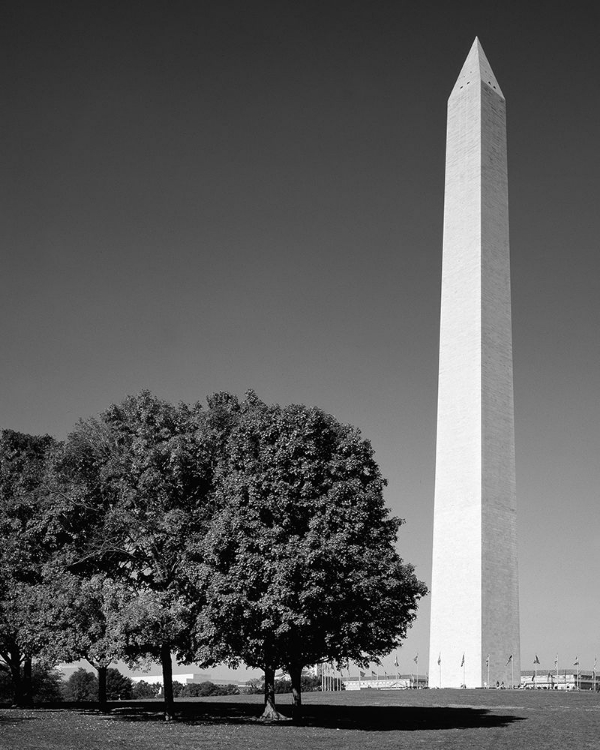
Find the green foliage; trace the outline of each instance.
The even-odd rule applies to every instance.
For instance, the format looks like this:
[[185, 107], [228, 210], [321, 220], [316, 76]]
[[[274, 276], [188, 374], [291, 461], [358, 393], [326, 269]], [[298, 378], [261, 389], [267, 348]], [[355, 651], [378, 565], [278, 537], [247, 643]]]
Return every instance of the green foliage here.
[[124, 638], [120, 628], [120, 622], [123, 604], [131, 597], [130, 589], [121, 582], [103, 573], [91, 574], [87, 577], [76, 575], [64, 569], [58, 571], [56, 562], [53, 567], [54, 576], [40, 587], [39, 601], [43, 603], [43, 622], [38, 618], [41, 634], [47, 640], [42, 651], [50, 661], [74, 661], [85, 657], [94, 668], [105, 667], [122, 656], [124, 651]]
[[264, 678], [253, 678], [247, 681], [247, 694], [264, 694]]
[[14, 689], [13, 688], [13, 683], [9, 669], [5, 668], [0, 669], [0, 702], [4, 703], [8, 703], [12, 702]]
[[274, 684], [275, 688], [275, 694], [287, 694], [292, 692], [292, 684], [290, 679], [283, 678], [281, 679], [276, 679]]
[[56, 443], [50, 436], [37, 437], [3, 429], [0, 437], [0, 664], [4, 664], [11, 674], [13, 698], [18, 705], [24, 705], [32, 700], [32, 687], [26, 667], [33, 657], [41, 655], [46, 641], [43, 624], [47, 591], [44, 585], [44, 571], [51, 554], [51, 547], [43, 520], [45, 469], [48, 455]]
[[107, 668], [107, 699], [112, 701], [117, 700], [127, 700], [133, 697], [133, 686], [134, 684], [132, 679], [124, 675], [116, 668]]
[[51, 703], [60, 701], [62, 698], [62, 690], [63, 680], [61, 675], [57, 670], [47, 667], [39, 663], [33, 664], [32, 675], [32, 689], [33, 699], [35, 703]]
[[90, 565], [95, 569], [109, 570], [140, 589], [167, 592], [174, 584], [181, 569], [181, 535], [201, 531], [206, 513], [206, 497], [210, 487], [209, 448], [200, 429], [201, 412], [199, 407], [173, 406], [154, 397], [146, 391], [109, 408], [96, 419], [80, 422], [68, 438], [55, 468], [64, 480], [68, 480], [70, 513], [87, 523], [71, 523], [73, 548], [72, 568], [84, 570]]
[[[48, 703], [59, 702], [62, 698], [62, 691], [63, 681], [59, 672], [40, 663], [34, 663], [32, 669], [32, 698], [35, 703]], [[14, 688], [10, 673], [6, 668], [0, 671], [0, 702], [7, 703], [12, 702], [14, 693]]]
[[152, 699], [157, 697], [160, 691], [160, 684], [152, 684], [142, 680], [134, 682], [131, 697], [138, 700], [148, 699]]
[[[405, 636], [425, 587], [394, 551], [400, 520], [390, 517], [383, 500], [384, 483], [369, 443], [355, 430], [316, 408], [267, 406], [251, 391], [241, 404], [234, 395], [218, 393], [208, 399], [208, 407], [167, 404], [145, 391], [105, 410], [98, 418], [80, 422], [61, 446], [48, 437], [36, 438], [4, 430], [0, 444], [0, 658], [11, 671], [14, 694], [23, 697], [22, 676], [33, 655], [52, 663], [84, 657], [108, 679], [108, 699], [143, 693], [107, 665], [121, 658], [133, 665], [147, 659], [162, 661], [167, 712], [171, 711], [171, 653], [182, 663], [246, 665], [266, 670], [267, 693], [275, 691], [274, 670], [284, 669], [292, 678], [277, 689], [292, 688], [295, 698], [310, 685], [300, 680], [303, 666], [323, 662], [366, 664], [389, 652]], [[96, 677], [82, 670], [64, 687], [71, 700], [97, 700]], [[172, 694], [216, 689], [172, 684]]]
[[198, 621], [209, 653], [219, 652], [235, 664], [242, 660], [251, 667], [285, 668], [290, 674], [309, 664], [325, 661], [368, 663], [389, 652], [402, 639], [415, 616], [417, 601], [427, 590], [395, 552], [396, 535], [402, 521], [390, 517], [383, 499], [384, 481], [375, 462], [371, 446], [355, 428], [341, 424], [317, 408], [266, 406], [252, 394], [241, 406], [239, 420], [231, 432], [217, 479], [218, 504], [206, 542], [206, 553], [201, 575], [207, 601]]
[[[182, 698], [191, 697], [205, 697], [213, 695], [232, 695], [239, 694], [238, 687], [231, 685], [218, 685], [208, 681], [200, 683], [183, 683], [173, 680], [173, 689], [174, 697]], [[162, 688], [159, 695], [163, 695]]]
[[95, 674], [80, 667], [69, 678], [63, 685], [62, 695], [65, 701], [74, 701], [78, 702], [85, 701], [98, 701], [98, 680]]
[[[181, 696], [185, 687], [185, 685], [179, 681], [173, 680], [172, 683], [173, 696], [176, 698]], [[164, 700], [164, 686], [160, 687], [159, 697], [162, 697]]]
[[207, 437], [200, 406], [172, 406], [145, 391], [105, 410], [98, 418], [80, 422], [68, 438], [54, 465], [62, 528], [69, 532], [67, 564], [72, 573], [85, 579], [99, 575], [110, 582], [112, 600], [105, 602], [106, 587], [89, 592], [92, 617], [74, 629], [84, 637], [78, 647], [97, 652], [85, 657], [105, 663], [118, 656], [133, 664], [148, 658], [162, 661], [165, 676], [167, 713], [172, 712], [169, 670], [172, 651], [182, 659], [189, 657], [194, 614], [201, 602], [197, 596], [190, 596], [187, 573], [186, 546], [200, 547], [210, 512], [208, 498], [212, 484], [212, 443]]
[[[321, 691], [321, 678], [311, 675], [304, 675], [303, 673], [301, 680], [302, 692], [312, 692]], [[342, 684], [342, 689], [344, 689], [343, 686]]]
[[[304, 673], [301, 678], [301, 688], [302, 692], [314, 692], [321, 691], [321, 678], [310, 675]], [[292, 692], [292, 684], [289, 678], [284, 677], [274, 680], [274, 689], [276, 694], [288, 694]], [[248, 681], [247, 694], [263, 694], [265, 689], [265, 682], [264, 678], [254, 678]]]
[[200, 683], [187, 683], [181, 693], [181, 697], [202, 697], [226, 695], [235, 695], [239, 694], [239, 689], [233, 685], [219, 685], [209, 681], [207, 681]]

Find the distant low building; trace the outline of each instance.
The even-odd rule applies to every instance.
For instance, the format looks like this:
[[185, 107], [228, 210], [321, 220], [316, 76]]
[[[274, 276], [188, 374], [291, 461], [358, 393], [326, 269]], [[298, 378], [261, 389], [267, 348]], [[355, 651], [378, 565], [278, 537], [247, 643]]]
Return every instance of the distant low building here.
[[572, 690], [600, 691], [600, 681], [599, 676], [594, 671], [584, 670], [577, 672], [570, 670], [559, 670], [557, 675], [557, 671], [525, 671], [521, 672], [521, 683], [520, 687], [523, 689]]
[[342, 682], [344, 689], [350, 691], [371, 689], [380, 690], [390, 690], [421, 689], [427, 687], [427, 677], [424, 675], [409, 674], [387, 675], [367, 675], [365, 672], [364, 676], [351, 676], [346, 678], [342, 678]]

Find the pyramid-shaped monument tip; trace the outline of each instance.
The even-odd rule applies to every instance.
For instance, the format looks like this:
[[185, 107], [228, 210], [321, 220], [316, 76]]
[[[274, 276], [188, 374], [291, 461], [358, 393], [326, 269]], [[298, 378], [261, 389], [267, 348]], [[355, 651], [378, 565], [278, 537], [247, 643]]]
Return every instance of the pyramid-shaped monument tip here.
[[502, 91], [484, 52], [478, 37], [476, 36], [465, 61], [450, 96], [455, 95], [464, 90], [468, 87], [480, 82], [488, 86], [499, 94], [500, 97], [504, 98]]

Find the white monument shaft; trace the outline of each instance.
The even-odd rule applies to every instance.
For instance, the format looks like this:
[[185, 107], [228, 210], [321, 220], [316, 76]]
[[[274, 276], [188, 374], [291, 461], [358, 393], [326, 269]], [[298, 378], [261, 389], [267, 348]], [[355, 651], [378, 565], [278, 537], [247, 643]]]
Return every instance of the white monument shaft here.
[[482, 686], [489, 679], [490, 683], [520, 681], [519, 631], [512, 360], [505, 99], [479, 43], [476, 38], [447, 104], [448, 110], [436, 462], [429, 686]]

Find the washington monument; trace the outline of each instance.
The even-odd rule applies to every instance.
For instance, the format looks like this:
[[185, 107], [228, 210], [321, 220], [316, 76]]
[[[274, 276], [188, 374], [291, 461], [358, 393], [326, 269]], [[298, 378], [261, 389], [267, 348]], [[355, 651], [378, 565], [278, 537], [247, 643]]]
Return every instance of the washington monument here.
[[520, 649], [516, 523], [513, 388], [505, 99], [479, 42], [476, 38], [448, 100], [439, 369], [429, 679], [430, 687], [480, 687], [486, 684], [520, 684]]

